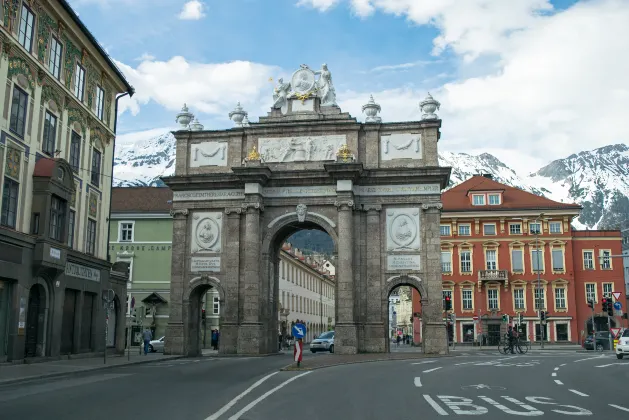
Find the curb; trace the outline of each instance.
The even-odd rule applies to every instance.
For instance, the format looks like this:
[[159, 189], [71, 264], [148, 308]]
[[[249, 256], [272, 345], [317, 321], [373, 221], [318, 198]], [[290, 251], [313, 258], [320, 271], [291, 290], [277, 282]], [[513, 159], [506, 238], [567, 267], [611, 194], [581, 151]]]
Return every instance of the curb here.
[[0, 386], [36, 381], [66, 376], [72, 376], [83, 373], [94, 372], [122, 367], [126, 366], [137, 365], [152, 363], [161, 363], [184, 358], [187, 356], [176, 356], [167, 359], [151, 360], [145, 360], [115, 365], [107, 365], [91, 368], [82, 369], [69, 372], [58, 372], [40, 375], [35, 375], [26, 377], [4, 380], [0, 380]]
[[390, 359], [376, 359], [364, 360], [352, 361], [337, 363], [330, 364], [322, 366], [314, 367], [297, 367], [292, 363], [279, 369], [279, 371], [310, 371], [339, 366], [357, 364], [377, 362], [400, 361], [416, 360], [438, 358], [457, 357], [453, 355], [430, 355], [432, 356], [420, 357], [410, 357]]

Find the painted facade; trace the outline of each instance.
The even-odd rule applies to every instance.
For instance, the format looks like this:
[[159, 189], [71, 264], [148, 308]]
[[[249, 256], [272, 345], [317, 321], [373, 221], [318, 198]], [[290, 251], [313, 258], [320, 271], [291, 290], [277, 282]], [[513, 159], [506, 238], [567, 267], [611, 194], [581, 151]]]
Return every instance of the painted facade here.
[[0, 39], [1, 43], [0, 74], [7, 83], [0, 84], [0, 166], [0, 361], [102, 351], [104, 346], [105, 320], [102, 298], [111, 299], [114, 304], [109, 317], [108, 344], [121, 352], [124, 345], [119, 314], [125, 294], [126, 271], [121, 265], [115, 274], [108, 259], [107, 233], [118, 94], [133, 94], [133, 89], [65, 0], [43, 2], [35, 0], [13, 0], [0, 3]]
[[[523, 316], [527, 338], [534, 342], [544, 341], [580, 343], [591, 327], [592, 310], [587, 306], [586, 296], [596, 301], [595, 310], [597, 330], [608, 329], [606, 314], [601, 314], [601, 297], [611, 297], [612, 292], [621, 292], [621, 303], [626, 300], [622, 260], [611, 256], [621, 254], [621, 231], [574, 231], [569, 222], [580, 213], [580, 206], [556, 202], [498, 183], [487, 177], [476, 176], [442, 194], [444, 206], [441, 221], [443, 297], [450, 294], [456, 320], [454, 326], [448, 326], [451, 338], [457, 342], [473, 342], [484, 336], [486, 344], [495, 345], [506, 330], [507, 324], [501, 322], [502, 315]], [[422, 312], [418, 293], [414, 292], [414, 312]], [[539, 309], [546, 311], [548, 316], [545, 326], [540, 326]], [[626, 320], [614, 316], [612, 326], [626, 326]], [[414, 323], [422, 323], [418, 316]], [[422, 340], [416, 334], [415, 341]]]

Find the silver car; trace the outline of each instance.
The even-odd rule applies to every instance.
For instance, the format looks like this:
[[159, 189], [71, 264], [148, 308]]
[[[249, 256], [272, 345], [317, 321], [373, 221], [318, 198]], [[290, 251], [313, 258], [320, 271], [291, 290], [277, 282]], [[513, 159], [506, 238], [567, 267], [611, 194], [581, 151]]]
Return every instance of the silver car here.
[[335, 331], [329, 331], [323, 333], [318, 337], [311, 342], [310, 347], [310, 351], [315, 354], [318, 351], [329, 351], [330, 353], [334, 353], [334, 341]]
[[165, 336], [162, 337], [156, 340], [151, 340], [149, 343], [149, 352], [163, 352], [164, 348], [164, 344]]

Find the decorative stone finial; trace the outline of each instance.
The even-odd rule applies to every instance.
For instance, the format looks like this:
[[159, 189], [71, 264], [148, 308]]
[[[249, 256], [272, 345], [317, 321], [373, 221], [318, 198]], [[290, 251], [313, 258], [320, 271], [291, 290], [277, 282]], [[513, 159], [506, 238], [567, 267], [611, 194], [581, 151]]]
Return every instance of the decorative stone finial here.
[[248, 115], [246, 114], [244, 117], [243, 121], [242, 122], [242, 126], [250, 126], [250, 123], [248, 119]]
[[362, 106], [362, 110], [366, 116], [365, 123], [381, 123], [383, 119], [377, 115], [381, 110], [380, 104], [375, 103], [372, 95], [371, 95], [368, 103]]
[[344, 145], [341, 145], [337, 152], [337, 162], [350, 162], [355, 160], [353, 154], [349, 148], [346, 144], [342, 144]]
[[191, 131], [202, 131], [204, 128], [204, 126], [200, 123], [196, 117], [195, 117], [193, 121], [190, 125], [190, 127], [189, 127]]
[[236, 126], [242, 126], [243, 120], [247, 114], [247, 112], [243, 110], [242, 106], [241, 105], [238, 101], [237, 105], [234, 110], [229, 113], [229, 118], [234, 122]]
[[429, 92], [427, 96], [419, 105], [422, 112], [421, 120], [434, 120], [439, 118], [434, 112], [440, 108], [440, 103], [431, 96]]
[[187, 129], [194, 116], [193, 114], [189, 112], [187, 105], [184, 103], [180, 113], [177, 114], [176, 118], [176, 122], [180, 124], [182, 127], [182, 129]]

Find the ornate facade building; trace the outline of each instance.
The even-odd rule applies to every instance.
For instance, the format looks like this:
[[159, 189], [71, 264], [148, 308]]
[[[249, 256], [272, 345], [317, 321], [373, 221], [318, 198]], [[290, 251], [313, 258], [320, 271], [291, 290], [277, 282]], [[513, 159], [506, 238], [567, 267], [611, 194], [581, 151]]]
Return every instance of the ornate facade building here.
[[[105, 327], [104, 300], [111, 313], [119, 313], [125, 300], [126, 270], [122, 264], [114, 272], [108, 258], [108, 222], [118, 95], [133, 94], [133, 90], [115, 65], [65, 0], [7, 0], [0, 3], [0, 73], [4, 81], [0, 86], [0, 186], [1, 207], [0, 228], [0, 361], [59, 356], [64, 354], [103, 351]], [[109, 346], [124, 349], [123, 316], [107, 328]]]
[[[579, 343], [592, 328], [592, 311], [586, 301], [594, 300], [596, 331], [607, 330], [607, 314], [602, 313], [601, 298], [612, 298], [613, 292], [621, 292], [619, 302], [625, 302], [625, 292], [622, 259], [613, 257], [621, 254], [621, 231], [574, 230], [570, 222], [582, 211], [579, 205], [556, 202], [497, 182], [489, 176], [475, 176], [442, 194], [444, 208], [441, 220], [441, 260], [444, 298], [449, 295], [456, 319], [454, 324], [449, 324], [450, 340], [473, 343], [483, 337], [486, 344], [495, 345], [507, 328], [507, 323], [502, 322], [502, 315], [509, 315], [511, 324], [522, 315], [525, 334], [531, 342], [547, 341]], [[626, 326], [626, 320], [619, 316], [611, 318], [611, 326]], [[420, 300], [414, 298], [415, 312], [421, 312]], [[546, 313], [546, 321], [540, 322], [540, 310]], [[415, 341], [422, 340], [416, 334]]]

